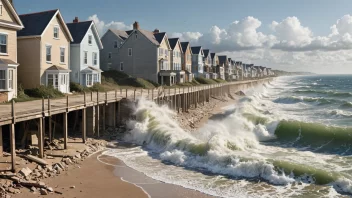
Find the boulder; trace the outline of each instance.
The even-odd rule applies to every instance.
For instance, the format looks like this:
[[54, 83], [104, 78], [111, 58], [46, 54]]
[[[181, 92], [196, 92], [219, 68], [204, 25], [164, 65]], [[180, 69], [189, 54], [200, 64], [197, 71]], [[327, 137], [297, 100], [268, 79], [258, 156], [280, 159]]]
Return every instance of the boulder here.
[[48, 195], [48, 193], [46, 189], [41, 188], [40, 191], [41, 195]]
[[29, 176], [32, 172], [32, 170], [27, 167], [26, 168], [22, 168], [19, 173], [23, 175], [25, 177]]

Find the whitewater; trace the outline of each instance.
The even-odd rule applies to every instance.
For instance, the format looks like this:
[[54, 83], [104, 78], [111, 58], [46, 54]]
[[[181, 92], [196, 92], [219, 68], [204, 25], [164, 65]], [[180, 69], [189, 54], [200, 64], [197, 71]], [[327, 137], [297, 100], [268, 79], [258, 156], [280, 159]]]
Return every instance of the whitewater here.
[[313, 76], [279, 77], [268, 83], [244, 91], [246, 96], [241, 98], [234, 104], [226, 108], [227, 116], [219, 120], [210, 120], [196, 132], [191, 133], [182, 129], [173, 118], [176, 113], [164, 106], [159, 106], [152, 102], [142, 98], [133, 106], [135, 119], [128, 121], [126, 134], [122, 140], [139, 146], [130, 148], [107, 150], [104, 154], [121, 159], [126, 165], [151, 177], [162, 182], [171, 183], [219, 197], [348, 197], [352, 195], [352, 148], [352, 76]]

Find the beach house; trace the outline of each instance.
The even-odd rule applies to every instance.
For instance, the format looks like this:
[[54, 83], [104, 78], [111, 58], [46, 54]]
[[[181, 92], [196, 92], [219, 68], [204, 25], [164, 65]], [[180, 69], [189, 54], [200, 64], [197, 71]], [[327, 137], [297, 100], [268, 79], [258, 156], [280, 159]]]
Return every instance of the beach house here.
[[225, 80], [229, 80], [229, 69], [228, 65], [229, 65], [227, 56], [223, 55], [219, 55], [218, 58], [219, 62], [219, 66], [222, 67], [223, 67], [224, 71], [224, 74]]
[[19, 16], [22, 21], [25, 28], [18, 32], [17, 43], [18, 41], [18, 62], [22, 65], [18, 69], [18, 82], [25, 88], [34, 88], [41, 85], [52, 86], [62, 92], [67, 94], [69, 91], [69, 84], [70, 80], [69, 75], [70, 71], [69, 58], [70, 43], [73, 39], [67, 26], [59, 10], [54, 10], [25, 14]]
[[119, 67], [120, 61], [118, 60], [118, 56], [119, 48], [128, 37], [128, 32], [121, 30], [114, 29], [110, 29], [101, 37], [101, 42], [104, 47], [100, 51], [100, 67], [103, 71], [107, 71], [112, 69], [113, 68], [117, 68]]
[[204, 54], [203, 50], [201, 46], [194, 46], [196, 47], [191, 47], [192, 55], [192, 71], [195, 77], [205, 77], [204, 74], [204, 69], [203, 60]]
[[183, 53], [181, 54], [182, 68], [185, 72], [185, 81], [187, 82], [191, 82], [193, 79], [194, 74], [192, 72], [192, 51], [190, 47], [190, 43], [188, 42], [181, 42], [182, 51]]
[[17, 73], [19, 65], [17, 57], [17, 31], [21, 30], [24, 27], [12, 4], [12, 1], [6, 0], [2, 0], [0, 3], [0, 66], [0, 102], [5, 102], [17, 97], [17, 87], [18, 89], [17, 81], [18, 77]]
[[167, 35], [165, 32], [160, 32], [157, 28], [152, 32], [140, 28], [140, 24], [136, 21], [133, 25], [133, 30], [127, 31], [128, 37], [123, 43], [120, 47], [118, 51], [118, 55], [119, 65], [113, 65], [113, 69], [121, 71], [134, 77], [141, 78], [152, 81], [158, 83], [162, 85], [174, 85], [176, 82], [176, 72], [172, 70], [170, 63], [170, 53], [171, 49]]
[[172, 38], [168, 39], [171, 49], [170, 66], [171, 64], [172, 69], [176, 74], [177, 77], [176, 80], [177, 83], [184, 83], [185, 81], [185, 72], [182, 67], [182, 61], [183, 51], [180, 43], [179, 38]]
[[225, 80], [224, 66], [219, 64], [219, 59], [217, 54], [215, 53], [211, 53], [212, 64], [212, 68], [213, 72], [217, 74], [217, 78]]
[[103, 47], [96, 27], [93, 21], [86, 21], [80, 22], [77, 16], [72, 23], [67, 23], [67, 27], [68, 27], [73, 38], [73, 40], [70, 45], [70, 67], [71, 71], [70, 76], [71, 81], [87, 87], [91, 86], [95, 83], [101, 83], [101, 77], [100, 60], [99, 62], [100, 55], [100, 51]]
[[210, 73], [212, 72], [211, 67], [211, 57], [210, 50], [208, 49], [204, 49], [203, 52], [204, 53], [203, 60], [204, 73], [203, 74], [205, 78], [211, 78], [211, 74]]

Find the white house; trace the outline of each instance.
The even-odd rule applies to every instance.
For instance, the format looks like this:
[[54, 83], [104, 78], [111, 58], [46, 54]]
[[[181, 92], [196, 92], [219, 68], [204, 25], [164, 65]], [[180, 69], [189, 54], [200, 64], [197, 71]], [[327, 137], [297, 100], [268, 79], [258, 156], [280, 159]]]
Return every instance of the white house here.
[[67, 25], [73, 38], [73, 42], [71, 42], [70, 47], [70, 57], [71, 81], [78, 83], [84, 86], [90, 87], [96, 83], [101, 83], [101, 74], [102, 70], [100, 68], [100, 52], [103, 48], [98, 32], [95, 25], [93, 21], [87, 21], [79, 22], [77, 16], [73, 21], [73, 23], [68, 23]]

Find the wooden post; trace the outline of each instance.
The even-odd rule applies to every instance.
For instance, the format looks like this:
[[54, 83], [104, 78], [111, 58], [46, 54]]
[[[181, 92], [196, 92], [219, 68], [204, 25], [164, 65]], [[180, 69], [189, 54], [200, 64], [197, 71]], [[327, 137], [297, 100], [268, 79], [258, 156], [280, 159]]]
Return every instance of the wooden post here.
[[67, 145], [68, 143], [68, 119], [67, 121], [68, 112], [64, 112], [66, 113], [63, 113], [63, 124], [64, 140], [64, 148], [65, 150], [69, 147]]
[[121, 119], [122, 121], [121, 116], [121, 101], [119, 101], [118, 104], [118, 113], [117, 117], [118, 115], [119, 124], [121, 124]]
[[134, 101], [136, 101], [136, 89], [134, 89]]
[[126, 100], [128, 97], [128, 89], [126, 87]]
[[95, 115], [96, 121], [95, 125], [96, 127], [96, 132], [98, 138], [100, 135], [100, 114], [99, 107], [100, 109], [99, 102], [99, 94], [97, 91], [97, 102]]
[[106, 124], [106, 114], [107, 100], [107, 92], [105, 92], [105, 101], [103, 105], [103, 113], [102, 111], [103, 116], [102, 123], [103, 121], [102, 125], [102, 129], [105, 134]]
[[154, 87], [152, 90], [152, 100], [154, 103]]
[[168, 97], [168, 104], [169, 108], [172, 108], [172, 104], [171, 95], [171, 88], [169, 88]]
[[91, 97], [91, 101], [93, 101], [93, 92], [90, 92]]
[[50, 110], [51, 110], [50, 98], [48, 96], [48, 109], [49, 123], [49, 142], [52, 142], [52, 119]]
[[150, 89], [148, 87], [148, 93], [147, 100], [149, 100], [150, 96]]
[[177, 95], [176, 88], [174, 88], [174, 107], [173, 107], [176, 112], [177, 109]]
[[15, 112], [15, 104], [13, 99], [12, 101], [12, 107], [11, 105], [12, 113], [12, 122], [10, 128], [10, 138], [11, 154], [11, 159], [12, 167], [12, 171], [15, 172], [15, 167], [16, 163], [15, 160], [16, 156], [15, 149], [15, 125], [16, 121]]
[[86, 141], [86, 94], [84, 91], [84, 108], [82, 110], [82, 140], [84, 144]]
[[141, 88], [141, 99], [143, 96], [143, 88]]

